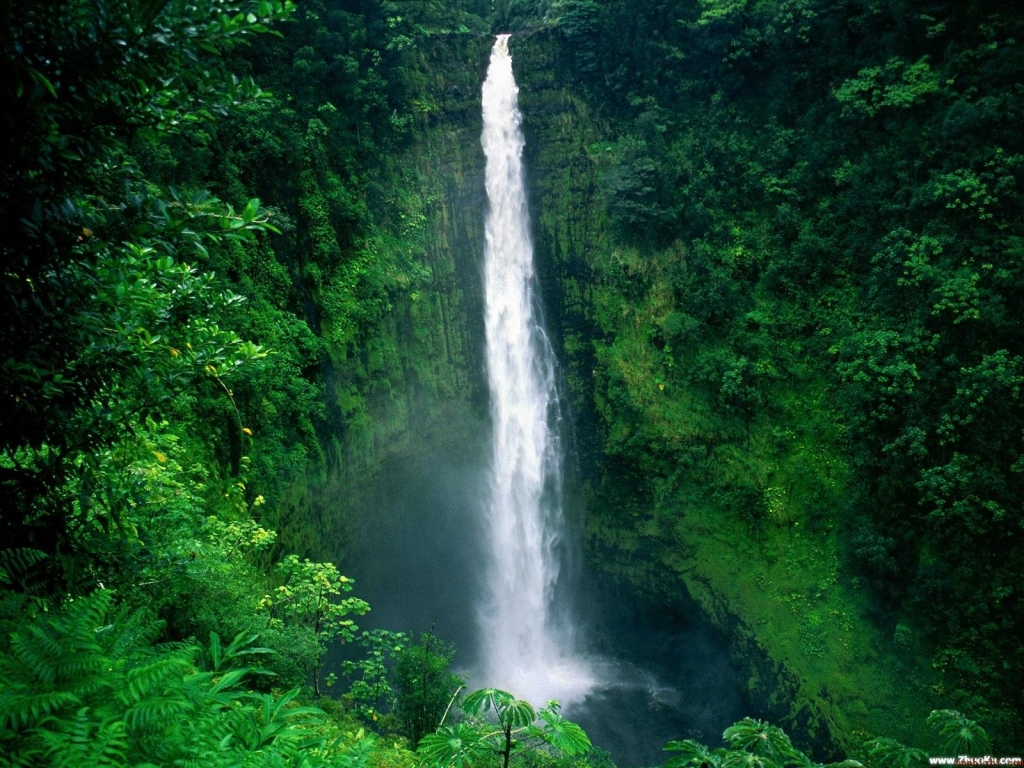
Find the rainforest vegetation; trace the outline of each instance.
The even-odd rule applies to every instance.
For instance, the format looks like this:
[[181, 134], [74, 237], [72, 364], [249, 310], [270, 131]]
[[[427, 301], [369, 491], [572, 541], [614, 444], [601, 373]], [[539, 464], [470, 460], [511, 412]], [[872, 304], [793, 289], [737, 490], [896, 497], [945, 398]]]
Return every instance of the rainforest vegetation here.
[[[512, 30], [543, 300], [574, 424], [587, 567], [617, 593], [664, 609], [687, 599], [727, 638], [755, 708], [714, 744], [681, 737], [667, 745], [667, 766], [810, 766], [831, 760], [876, 767], [927, 765], [928, 754], [1020, 754], [1024, 747], [1024, 482], [1024, 15], [999, 0], [493, 0], [8, 0], [1, 9], [4, 64], [0, 169], [0, 765], [498, 766], [610, 767], [612, 760], [554, 705], [536, 709], [510, 691], [464, 691], [443, 638], [358, 626], [371, 607], [344, 573], [353, 495], [397, 452], [433, 451], [465, 437], [488, 413], [481, 376], [479, 256], [484, 211], [479, 92], [494, 31]], [[337, 663], [326, 652], [341, 642], [355, 649]]]

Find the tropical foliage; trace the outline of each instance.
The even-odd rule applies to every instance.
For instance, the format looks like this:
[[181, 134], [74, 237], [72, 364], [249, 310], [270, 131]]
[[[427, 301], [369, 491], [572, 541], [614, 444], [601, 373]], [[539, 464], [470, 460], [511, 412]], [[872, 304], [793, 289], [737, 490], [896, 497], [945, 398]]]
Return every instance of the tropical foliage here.
[[[577, 413], [590, 500], [589, 552], [610, 574], [663, 601], [688, 591], [713, 615], [724, 601], [770, 653], [799, 669], [799, 700], [822, 712], [830, 697], [894, 702], [923, 716], [943, 701], [975, 711], [992, 732], [1020, 744], [1021, 682], [1011, 660], [1021, 655], [1016, 575], [1020, 570], [1021, 367], [1020, 276], [1021, 141], [1006, 117], [1020, 112], [1021, 20], [996, 4], [773, 2], [569, 2], [544, 3], [543, 15], [555, 30], [524, 35], [519, 45], [527, 146], [541, 218], [537, 243]], [[852, 723], [844, 716], [814, 726], [834, 732], [902, 727], [871, 707]]]
[[564, 719], [559, 713], [560, 706], [554, 700], [537, 712], [527, 701], [515, 698], [511, 693], [492, 688], [484, 688], [466, 695], [461, 707], [468, 716], [492, 715], [497, 722], [495, 727], [489, 724], [475, 726], [469, 722], [439, 727], [435, 733], [429, 734], [420, 741], [417, 751], [426, 765], [436, 768], [461, 768], [472, 765], [490, 755], [498, 755], [503, 768], [508, 768], [510, 761], [516, 756], [546, 744], [562, 754], [570, 756], [586, 753], [591, 747], [590, 740], [578, 725]]
[[317, 708], [296, 705], [297, 688], [282, 694], [252, 692], [252, 678], [266, 672], [246, 662], [270, 650], [250, 645], [255, 637], [238, 636], [225, 648], [214, 632], [206, 649], [190, 643], [155, 644], [162, 628], [142, 611], [113, 611], [113, 594], [107, 589], [69, 603], [64, 611], [22, 624], [11, 636], [9, 651], [0, 660], [0, 738], [5, 766], [105, 766], [195, 764], [214, 766], [281, 765], [357, 768], [366, 764], [373, 740], [363, 734], [347, 737]]
[[[928, 753], [920, 749], [907, 747], [893, 739], [879, 738], [867, 742], [862, 749], [864, 762], [850, 758], [824, 765], [815, 761], [802, 751], [794, 747], [786, 733], [770, 723], [745, 717], [725, 730], [722, 737], [727, 747], [711, 749], [693, 740], [673, 741], [665, 745], [665, 750], [675, 753], [665, 764], [665, 768], [742, 768], [782, 768], [789, 766], [805, 768], [921, 768], [929, 764]], [[988, 747], [987, 734], [975, 723], [952, 709], [931, 712], [928, 723], [943, 741], [937, 754], [965, 756], [985, 754]]]
[[[457, 766], [595, 762], [587, 736], [552, 704], [538, 710], [509, 693], [487, 688], [458, 700], [464, 681], [450, 671], [455, 651], [436, 637], [356, 628], [368, 608], [336, 566], [348, 543], [337, 487], [380, 469], [388, 447], [415, 444], [413, 413], [446, 427], [451, 402], [483, 414], [475, 337], [465, 321], [480, 293], [458, 247], [481, 240], [472, 184], [479, 81], [492, 26], [525, 30], [512, 44], [523, 88], [542, 280], [577, 420], [589, 558], [604, 574], [666, 603], [688, 590], [724, 628], [739, 623], [789, 687], [752, 690], [794, 736], [755, 718], [727, 728], [722, 749], [676, 740], [669, 766], [814, 766], [808, 740], [877, 768], [922, 764], [925, 746], [954, 754], [1021, 745], [1021, 508], [1024, 272], [1021, 19], [996, 3], [627, 0], [213, 0], [9, 0], [0, 11], [6, 80], [0, 95], [0, 757], [8, 765], [220, 765]], [[341, 704], [307, 705], [341, 672], [349, 684]], [[883, 711], [896, 736], [859, 745], [860, 731]], [[356, 639], [365, 653], [332, 668], [328, 646]]]

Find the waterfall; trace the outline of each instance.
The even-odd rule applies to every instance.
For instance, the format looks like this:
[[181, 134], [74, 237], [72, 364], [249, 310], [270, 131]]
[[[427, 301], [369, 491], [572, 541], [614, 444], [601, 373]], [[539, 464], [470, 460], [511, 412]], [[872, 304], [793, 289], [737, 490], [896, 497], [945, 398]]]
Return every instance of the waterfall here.
[[493, 425], [493, 456], [485, 519], [489, 543], [485, 599], [480, 611], [482, 683], [507, 690], [537, 706], [554, 697], [566, 705], [582, 698], [593, 684], [591, 670], [574, 655], [572, 619], [555, 613], [552, 602], [559, 575], [558, 545], [564, 529], [561, 501], [562, 474], [554, 355], [535, 310], [533, 255], [521, 160], [524, 143], [507, 35], [499, 35], [495, 43], [483, 89], [483, 147], [486, 159], [486, 189], [489, 203], [484, 266], [486, 353]]

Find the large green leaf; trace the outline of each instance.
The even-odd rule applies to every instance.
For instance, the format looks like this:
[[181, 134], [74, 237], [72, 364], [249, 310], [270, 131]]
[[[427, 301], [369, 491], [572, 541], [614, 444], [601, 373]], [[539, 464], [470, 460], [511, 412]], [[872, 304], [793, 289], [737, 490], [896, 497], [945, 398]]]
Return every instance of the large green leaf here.
[[704, 745], [692, 740], [687, 739], [682, 741], [671, 741], [665, 744], [664, 750], [678, 753], [667, 760], [664, 768], [689, 768], [693, 766], [707, 766], [711, 768], [716, 768], [720, 765], [719, 756], [711, 751]]
[[567, 755], [576, 755], [588, 752], [592, 746], [590, 739], [582, 728], [577, 724], [567, 720], [552, 708], [545, 708], [540, 711], [539, 716], [544, 725], [536, 730], [538, 736], [551, 745]]
[[943, 748], [948, 754], [960, 755], [983, 754], [989, 749], [989, 738], [986, 731], [975, 721], [967, 717], [958, 711], [946, 709], [932, 711], [927, 720], [928, 724], [940, 734], [945, 740]]
[[512, 694], [495, 688], [484, 688], [469, 694], [466, 698], [463, 705], [464, 710], [470, 714], [482, 715], [493, 710], [501, 726], [510, 729], [524, 728], [532, 724], [537, 717], [536, 713], [532, 706], [525, 700], [516, 699]]
[[912, 768], [926, 763], [928, 756], [925, 752], [919, 749], [908, 747], [891, 738], [877, 738], [868, 742], [865, 746], [868, 750], [872, 765], [886, 766], [884, 768]]
[[779, 761], [784, 760], [794, 755], [795, 751], [788, 737], [782, 729], [763, 721], [753, 719], [748, 717], [729, 727], [723, 734], [723, 739], [733, 747], [745, 750], [758, 756], [771, 758]]
[[723, 752], [718, 765], [722, 768], [782, 768], [782, 764], [777, 762], [767, 757], [740, 750], [729, 750]]
[[453, 726], [444, 726], [434, 733], [424, 736], [416, 750], [424, 765], [434, 768], [462, 768], [489, 751], [490, 747], [480, 732], [465, 723], [460, 723]]
[[469, 714], [482, 715], [493, 709], [496, 713], [499, 708], [514, 700], [513, 694], [494, 688], [482, 688], [467, 695], [463, 703], [463, 710]]

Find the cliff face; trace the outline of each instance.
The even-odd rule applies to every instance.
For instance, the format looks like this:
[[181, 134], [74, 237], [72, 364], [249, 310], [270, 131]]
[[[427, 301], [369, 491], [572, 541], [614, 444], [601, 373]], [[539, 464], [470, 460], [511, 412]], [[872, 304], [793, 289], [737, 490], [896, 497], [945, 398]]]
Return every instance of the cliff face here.
[[[701, 292], [702, 254], [682, 238], [666, 245], [618, 237], [608, 214], [616, 187], [616, 138], [573, 80], [573, 55], [555, 29], [512, 39], [525, 127], [536, 245], [552, 332], [557, 340], [574, 414], [586, 510], [585, 541], [587, 561], [608, 579], [656, 601], [696, 601], [705, 617], [729, 637], [734, 658], [748, 674], [750, 695], [760, 714], [783, 726], [819, 754], [840, 754], [867, 732], [908, 738], [927, 712], [929, 670], [913, 669], [874, 623], [857, 579], [845, 573], [839, 535], [852, 479], [842, 449], [842, 423], [830, 406], [824, 381], [812, 371], [787, 380], [773, 370], [759, 372], [769, 383], [746, 403], [733, 402], [708, 387], [689, 385], [675, 374], [679, 367], [706, 365], [706, 359], [737, 354], [710, 326], [680, 329], [679, 289], [671, 283], [685, 269], [692, 275], [690, 294]], [[773, 310], [765, 298], [750, 297], [752, 315]]]
[[[374, 513], [362, 500], [386, 496], [394, 463], [459, 450], [474, 444], [487, 410], [483, 375], [482, 288], [479, 270], [486, 205], [480, 132], [480, 90], [491, 40], [482, 36], [450, 34], [427, 39], [418, 54], [417, 69], [409, 73], [417, 96], [410, 141], [379, 168], [366, 186], [366, 205], [373, 219], [360, 258], [396, 265], [385, 277], [388, 283], [386, 304], [375, 318], [347, 334], [324, 319], [322, 334], [328, 343], [329, 357], [326, 374], [328, 413], [332, 420], [335, 460], [323, 477], [297, 490], [293, 505], [308, 548], [342, 561], [355, 538], [357, 549], [366, 536], [364, 517]], [[323, 295], [318, 295], [315, 310], [329, 315]]]
[[[1014, 115], [1024, 115], [1022, 23], [990, 3], [940, 4], [924, 15], [882, 3], [630, 3], [625, 0], [490, 3], [474, 0], [402, 4], [309, 0], [283, 33], [222, 54], [274, 90], [215, 117], [245, 91], [227, 80], [193, 100], [152, 69], [133, 85], [100, 66], [109, 108], [82, 115], [97, 148], [53, 153], [68, 140], [83, 89], [46, 80], [24, 54], [26, 127], [7, 211], [25, 251], [4, 278], [16, 302], [10, 374], [16, 422], [1, 471], [11, 490], [14, 539], [60, 554], [71, 594], [128, 563], [152, 586], [143, 528], [119, 516], [139, 509], [146, 526], [179, 513], [167, 541], [202, 535], [205, 514], [257, 523], [261, 547], [279, 530], [279, 545], [373, 575], [381, 596], [409, 594], [421, 607], [447, 600], [464, 614], [475, 593], [474, 517], [487, 458], [480, 265], [485, 211], [479, 93], [492, 40], [484, 31], [496, 16], [526, 26], [512, 41], [525, 119], [531, 210], [547, 322], [562, 365], [578, 473], [570, 490], [589, 566], [619, 598], [657, 609], [693, 604], [730, 642], [760, 711], [826, 751], [845, 751], [869, 733], [927, 745], [916, 729], [935, 705], [962, 707], [994, 733], [994, 752], [1021, 742], [1020, 593], [1024, 398], [1024, 326], [1014, 308], [1024, 303], [1024, 148]], [[73, 24], [37, 30], [72, 60], [89, 13]], [[188, 66], [180, 84], [221, 77]], [[185, 45], [165, 65], [203, 57]], [[113, 522], [125, 551], [109, 555]], [[163, 109], [181, 97], [182, 121]], [[69, 593], [53, 574], [46, 591]]]
[[414, 74], [417, 119], [410, 147], [390, 160], [370, 185], [376, 236], [368, 246], [372, 254], [410, 264], [407, 280], [398, 280], [382, 321], [368, 329], [366, 342], [355, 359], [340, 357], [336, 362], [340, 377], [333, 396], [341, 413], [355, 410], [348, 398], [366, 399], [367, 419], [347, 426], [346, 465], [374, 464], [425, 427], [453, 421], [453, 411], [478, 410], [483, 405], [482, 348], [478, 319], [482, 314], [481, 286], [478, 272], [486, 201], [483, 185], [483, 158], [480, 146], [480, 88], [489, 41], [478, 37], [454, 36], [430, 40], [419, 56], [420, 71]]

